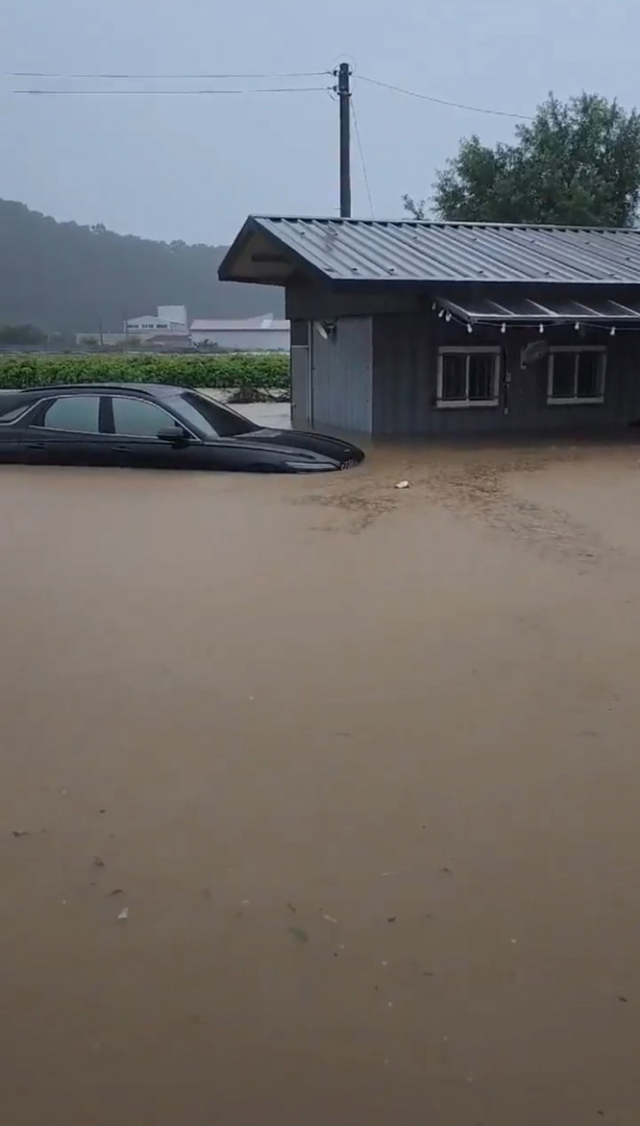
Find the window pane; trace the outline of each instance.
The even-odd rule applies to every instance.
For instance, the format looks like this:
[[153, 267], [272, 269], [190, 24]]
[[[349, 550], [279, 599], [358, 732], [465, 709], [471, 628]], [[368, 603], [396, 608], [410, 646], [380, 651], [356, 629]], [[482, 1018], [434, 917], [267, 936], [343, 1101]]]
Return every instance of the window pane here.
[[208, 397], [194, 392], [184, 392], [175, 403], [175, 407], [184, 417], [186, 422], [191, 422], [196, 428], [212, 437], [222, 437], [233, 436], [252, 432], [260, 428], [244, 417], [217, 403]]
[[596, 398], [602, 394], [600, 375], [602, 359], [602, 354], [595, 352], [583, 352], [578, 355], [577, 398]]
[[159, 431], [179, 424], [163, 410], [154, 404], [135, 399], [123, 398], [114, 396], [112, 400], [115, 432], [120, 435], [147, 437], [157, 437]]
[[99, 416], [100, 396], [81, 395], [59, 398], [52, 403], [46, 411], [41, 425], [46, 428], [78, 432], [91, 433], [99, 433]]
[[0, 398], [0, 423], [10, 423], [16, 419], [33, 405], [27, 402], [22, 401], [15, 406], [15, 397], [7, 395], [7, 402], [3, 402]]
[[489, 354], [470, 354], [469, 359], [469, 400], [490, 400], [494, 398], [496, 393], [494, 387], [494, 377], [496, 365], [496, 356]]
[[442, 355], [442, 383], [441, 400], [466, 400], [466, 355], [450, 353]]
[[575, 375], [576, 353], [570, 352], [558, 352], [553, 354], [553, 373], [551, 397], [556, 398], [573, 398], [575, 394]]

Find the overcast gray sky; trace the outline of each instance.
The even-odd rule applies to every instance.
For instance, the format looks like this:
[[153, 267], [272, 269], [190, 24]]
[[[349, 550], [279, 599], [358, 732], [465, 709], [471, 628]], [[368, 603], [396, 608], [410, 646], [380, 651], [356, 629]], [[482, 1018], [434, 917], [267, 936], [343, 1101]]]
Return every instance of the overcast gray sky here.
[[[175, 73], [324, 71], [345, 57], [355, 66], [354, 97], [376, 216], [400, 215], [402, 192], [428, 196], [436, 168], [455, 152], [459, 138], [476, 131], [487, 144], [512, 137], [514, 122], [419, 101], [359, 81], [359, 74], [448, 99], [517, 112], [530, 113], [550, 89], [563, 97], [584, 89], [617, 98], [629, 109], [636, 103], [640, 5], [636, 0], [573, 0], [450, 0], [436, 4], [413, 0], [169, 0], [2, 0], [0, 14], [0, 197], [19, 200], [59, 219], [105, 224], [116, 231], [157, 238], [218, 243], [229, 242], [248, 213], [335, 214], [337, 206], [337, 107], [326, 92], [218, 97], [18, 97], [9, 92], [17, 88], [80, 89], [238, 87], [251, 82], [83, 81], [10, 78], [10, 71]], [[354, 214], [370, 215], [357, 150], [354, 146]], [[328, 85], [329, 78], [312, 78], [299, 84]], [[269, 80], [254, 85], [283, 84]]]

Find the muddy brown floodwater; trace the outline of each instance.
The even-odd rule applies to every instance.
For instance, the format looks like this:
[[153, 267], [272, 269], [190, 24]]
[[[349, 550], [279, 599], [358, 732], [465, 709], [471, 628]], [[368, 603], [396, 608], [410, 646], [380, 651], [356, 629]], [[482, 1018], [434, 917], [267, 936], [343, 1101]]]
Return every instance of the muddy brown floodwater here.
[[640, 1118], [640, 676], [640, 449], [625, 447], [522, 450], [394, 450], [375, 453], [360, 470], [317, 479], [3, 468], [0, 480], [0, 965], [0, 1123], [10, 1126], [576, 1126], [594, 1123], [636, 1124]]

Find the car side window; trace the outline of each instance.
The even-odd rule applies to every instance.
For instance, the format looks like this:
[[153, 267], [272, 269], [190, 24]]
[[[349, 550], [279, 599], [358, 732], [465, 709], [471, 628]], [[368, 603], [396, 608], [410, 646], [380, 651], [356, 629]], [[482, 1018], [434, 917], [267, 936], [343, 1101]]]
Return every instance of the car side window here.
[[23, 403], [10, 409], [4, 408], [0, 405], [0, 424], [9, 424], [13, 422], [28, 411], [33, 405], [33, 403]]
[[42, 419], [38, 425], [44, 428], [60, 431], [70, 431], [82, 433], [96, 434], [100, 432], [99, 420], [100, 410], [100, 397], [96, 395], [64, 396], [55, 400], [46, 408]]
[[179, 423], [164, 410], [155, 404], [137, 399], [113, 396], [112, 401], [114, 428], [115, 433], [120, 436], [156, 438], [160, 430], [169, 428], [173, 425], [179, 428]]

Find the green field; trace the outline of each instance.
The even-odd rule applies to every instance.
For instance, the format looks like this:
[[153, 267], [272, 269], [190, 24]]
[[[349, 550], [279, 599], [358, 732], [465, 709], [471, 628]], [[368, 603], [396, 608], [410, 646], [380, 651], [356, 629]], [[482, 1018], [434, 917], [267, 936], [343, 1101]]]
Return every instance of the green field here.
[[196, 387], [256, 389], [286, 389], [289, 385], [289, 362], [287, 354], [268, 354], [262, 355], [228, 354], [201, 356], [184, 355], [168, 356], [127, 354], [123, 355], [90, 355], [9, 354], [0, 356], [0, 388], [13, 388], [65, 383], [113, 381], [151, 383], [167, 383]]

